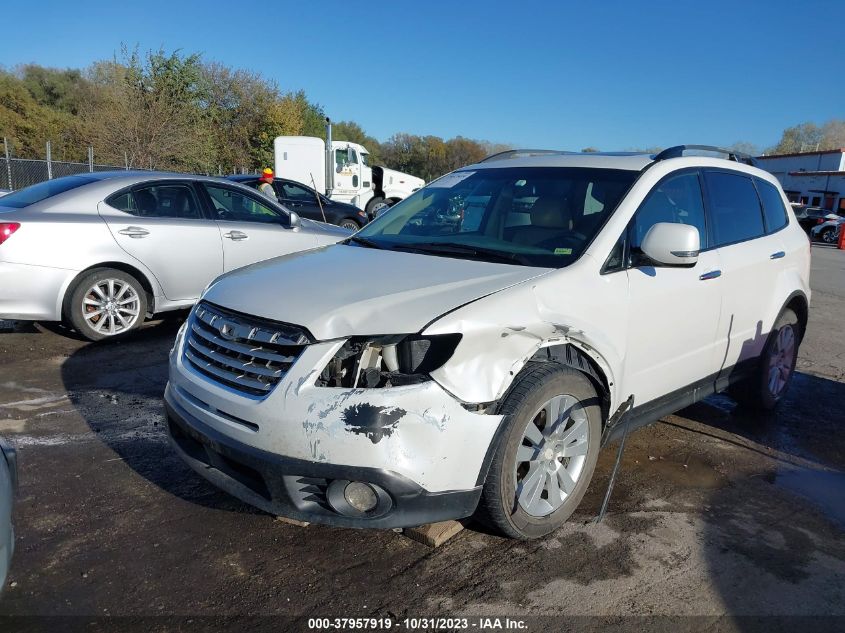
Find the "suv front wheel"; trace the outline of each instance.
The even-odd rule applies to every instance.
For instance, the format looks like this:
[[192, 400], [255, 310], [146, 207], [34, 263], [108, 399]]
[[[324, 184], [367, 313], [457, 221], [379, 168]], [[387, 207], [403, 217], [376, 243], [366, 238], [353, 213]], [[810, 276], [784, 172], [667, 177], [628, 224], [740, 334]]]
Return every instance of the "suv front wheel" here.
[[598, 456], [601, 432], [601, 407], [597, 392], [590, 380], [581, 372], [555, 363], [544, 363], [529, 367], [511, 388], [501, 408], [506, 426], [493, 458], [483, 490], [480, 506], [480, 517], [507, 536], [524, 539], [537, 538], [548, 534], [564, 523], [579, 505], [592, 476]]

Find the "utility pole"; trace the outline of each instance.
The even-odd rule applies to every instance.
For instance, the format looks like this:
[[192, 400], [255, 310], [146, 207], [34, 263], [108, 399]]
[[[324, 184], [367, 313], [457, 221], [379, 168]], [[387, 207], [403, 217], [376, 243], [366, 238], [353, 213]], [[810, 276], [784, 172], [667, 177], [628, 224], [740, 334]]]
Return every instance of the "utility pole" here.
[[7, 173], [8, 183], [9, 190], [13, 190], [11, 165], [10, 158], [10, 154], [8, 142], [6, 137], [4, 135], [3, 139]]
[[46, 143], [46, 151], [47, 171], [48, 179], [51, 180], [52, 178], [52, 174], [51, 151], [51, 142], [48, 140]]

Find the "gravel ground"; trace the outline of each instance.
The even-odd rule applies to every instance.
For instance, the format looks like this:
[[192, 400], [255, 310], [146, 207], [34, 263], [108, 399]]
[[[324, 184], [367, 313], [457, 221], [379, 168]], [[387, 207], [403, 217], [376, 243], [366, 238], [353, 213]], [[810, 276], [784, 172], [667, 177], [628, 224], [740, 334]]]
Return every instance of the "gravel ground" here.
[[[198, 623], [220, 624], [202, 617], [277, 616], [250, 620], [248, 630], [307, 629], [307, 617], [546, 616], [548, 620], [529, 620], [529, 629], [556, 628], [566, 622], [586, 626], [646, 625], [627, 616], [699, 616], [676, 620], [648, 620], [677, 629], [760, 630], [785, 621], [792, 628], [845, 629], [845, 444], [845, 343], [840, 334], [845, 298], [845, 252], [814, 245], [813, 294], [810, 323], [789, 397], [777, 414], [755, 418], [737, 411], [725, 395], [711, 398], [630, 435], [607, 518], [593, 524], [615, 457], [615, 445], [603, 450], [594, 481], [575, 517], [555, 534], [536, 543], [504, 540], [473, 525], [435, 551], [394, 532], [292, 526], [244, 505], [196, 477], [167, 447], [161, 409], [167, 355], [180, 318], [150, 323], [128, 341], [87, 345], [52, 328], [0, 321], [0, 433], [18, 445], [21, 481], [17, 509], [17, 552], [0, 604], [0, 616], [63, 616], [59, 619], [5, 621], [19, 628], [122, 624], [144, 630], [197, 630]], [[133, 619], [91, 620], [94, 616], [125, 616]], [[757, 616], [793, 616], [786, 620], [758, 620]], [[798, 620], [795, 616], [829, 616], [826, 620]]]

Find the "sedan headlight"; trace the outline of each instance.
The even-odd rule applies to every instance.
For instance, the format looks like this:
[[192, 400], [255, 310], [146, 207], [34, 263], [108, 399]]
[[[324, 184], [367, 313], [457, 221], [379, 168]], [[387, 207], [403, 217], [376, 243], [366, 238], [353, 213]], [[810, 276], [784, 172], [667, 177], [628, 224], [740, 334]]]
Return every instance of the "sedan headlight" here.
[[354, 337], [347, 340], [325, 367], [317, 381], [316, 386], [356, 388], [378, 388], [420, 383], [430, 379], [429, 373], [442, 366], [451, 357], [461, 338], [461, 334], [448, 334], [427, 336], [415, 335], [391, 335], [375, 337]]

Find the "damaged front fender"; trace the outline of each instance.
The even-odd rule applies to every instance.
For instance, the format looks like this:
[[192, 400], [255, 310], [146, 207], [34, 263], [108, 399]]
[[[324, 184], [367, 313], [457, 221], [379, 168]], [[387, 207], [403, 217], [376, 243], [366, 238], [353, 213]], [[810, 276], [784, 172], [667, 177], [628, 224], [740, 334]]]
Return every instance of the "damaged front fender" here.
[[[553, 274], [531, 283], [522, 285], [474, 302], [442, 317], [423, 331], [425, 335], [460, 333], [463, 338], [447, 363], [431, 373], [431, 377], [456, 397], [467, 403], [490, 403], [501, 399], [520, 370], [541, 348], [558, 345], [573, 345], [594, 362], [607, 385], [610, 410], [618, 404], [617, 379], [622, 367], [627, 321], [626, 304], [617, 299], [627, 295], [627, 280], [621, 277], [603, 281], [604, 287], [566, 288], [567, 292], [562, 292], [560, 274]], [[565, 307], [573, 302], [578, 302], [578, 313], [594, 316], [589, 322], [573, 316]]]

